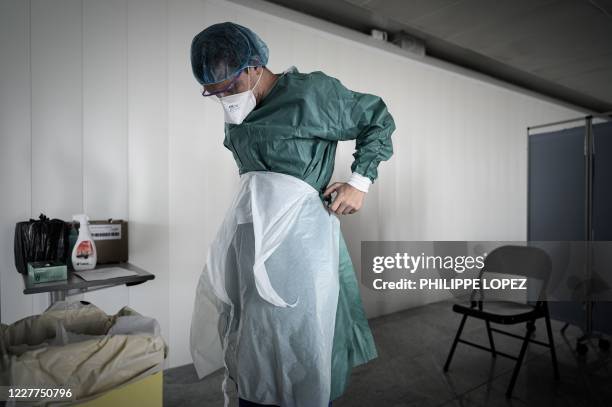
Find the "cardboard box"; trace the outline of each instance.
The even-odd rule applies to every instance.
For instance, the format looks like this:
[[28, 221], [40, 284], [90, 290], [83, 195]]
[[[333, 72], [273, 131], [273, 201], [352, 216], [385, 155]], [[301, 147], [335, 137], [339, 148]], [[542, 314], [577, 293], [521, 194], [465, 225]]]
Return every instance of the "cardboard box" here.
[[[106, 220], [89, 220], [89, 228], [91, 233], [97, 250], [97, 263], [99, 264], [127, 262], [129, 254], [128, 249], [128, 222], [120, 219], [110, 219]], [[79, 223], [71, 223], [76, 230], [76, 235], [71, 236], [70, 247], [71, 245], [70, 255], [78, 236]]]

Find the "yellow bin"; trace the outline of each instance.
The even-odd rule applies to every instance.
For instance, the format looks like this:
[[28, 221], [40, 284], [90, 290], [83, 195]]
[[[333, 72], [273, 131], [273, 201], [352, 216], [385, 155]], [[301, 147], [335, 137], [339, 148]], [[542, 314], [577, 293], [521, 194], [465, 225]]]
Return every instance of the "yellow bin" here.
[[79, 404], [74, 404], [80, 407], [117, 407], [130, 406], [163, 407], [163, 370], [140, 380], [123, 386], [110, 391], [95, 399]]

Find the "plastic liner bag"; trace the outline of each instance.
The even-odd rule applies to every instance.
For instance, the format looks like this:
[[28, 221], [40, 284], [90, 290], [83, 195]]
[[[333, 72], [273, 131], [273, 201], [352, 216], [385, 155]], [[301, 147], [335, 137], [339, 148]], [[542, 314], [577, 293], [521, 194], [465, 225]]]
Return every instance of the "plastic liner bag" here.
[[38, 220], [30, 219], [29, 221], [17, 222], [14, 235], [14, 258], [17, 271], [22, 274], [27, 274], [27, 263], [31, 261], [58, 261], [64, 263], [67, 261], [69, 252], [69, 233], [70, 225], [62, 220], [58, 219], [50, 219], [41, 213]]
[[199, 279], [191, 328], [191, 349], [195, 367], [200, 378], [224, 365], [225, 376], [222, 387], [227, 407], [229, 403], [228, 378], [235, 382], [239, 397], [253, 402], [291, 407], [319, 407], [328, 406], [331, 388], [331, 362], [335, 320], [339, 290], [338, 272], [339, 238], [339, 222], [337, 217], [326, 209], [316, 190], [306, 182], [289, 175], [264, 171], [254, 171], [241, 175], [239, 189], [208, 252], [206, 265]]
[[[156, 320], [141, 315], [127, 306], [114, 315], [108, 315], [94, 305], [84, 301], [69, 302], [60, 301], [50, 306], [43, 314], [28, 317], [9, 325], [2, 324], [0, 332], [0, 386], [19, 386], [31, 388], [49, 386], [70, 388], [75, 398], [71, 401], [44, 401], [28, 402], [32, 406], [64, 406], [93, 399], [114, 388], [137, 381], [162, 370], [163, 362], [168, 353], [168, 348], [159, 332], [159, 326]], [[23, 404], [9, 401], [6, 406], [18, 406]]]

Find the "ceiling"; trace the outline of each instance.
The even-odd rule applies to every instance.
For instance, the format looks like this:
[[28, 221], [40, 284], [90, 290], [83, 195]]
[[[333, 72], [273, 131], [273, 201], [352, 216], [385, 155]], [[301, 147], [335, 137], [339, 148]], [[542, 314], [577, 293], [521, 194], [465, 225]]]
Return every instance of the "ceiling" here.
[[403, 31], [424, 41], [426, 54], [591, 110], [599, 113], [612, 111], [612, 0], [330, 0], [267, 0], [271, 2], [368, 34], [371, 29], [386, 30], [392, 39], [395, 33]]

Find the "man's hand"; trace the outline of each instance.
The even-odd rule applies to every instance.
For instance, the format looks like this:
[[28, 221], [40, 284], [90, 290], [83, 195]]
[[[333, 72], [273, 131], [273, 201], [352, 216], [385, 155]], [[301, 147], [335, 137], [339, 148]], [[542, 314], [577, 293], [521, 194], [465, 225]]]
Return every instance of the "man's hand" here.
[[330, 185], [324, 192], [323, 196], [327, 197], [335, 191], [336, 192], [336, 196], [328, 208], [332, 212], [341, 215], [352, 214], [358, 211], [362, 206], [364, 197], [366, 193], [361, 191], [347, 183], [341, 182], [337, 182]]

